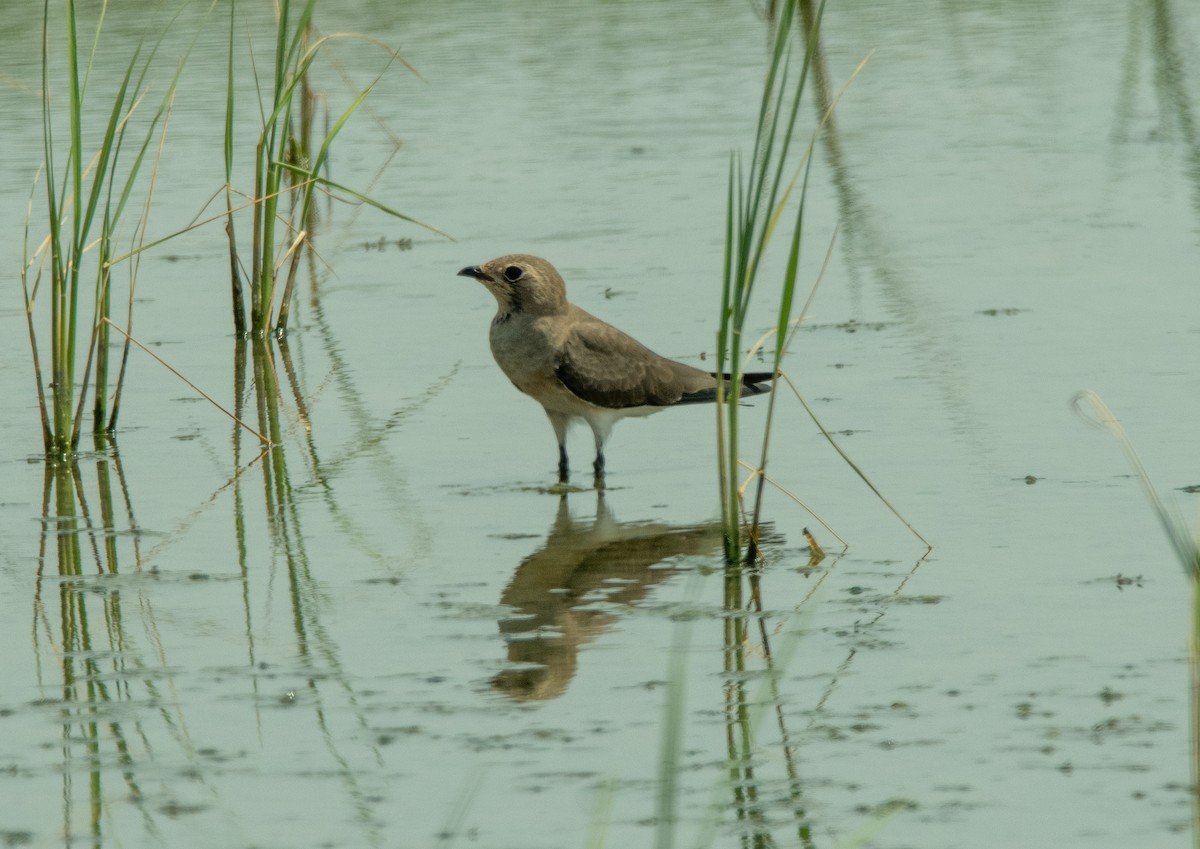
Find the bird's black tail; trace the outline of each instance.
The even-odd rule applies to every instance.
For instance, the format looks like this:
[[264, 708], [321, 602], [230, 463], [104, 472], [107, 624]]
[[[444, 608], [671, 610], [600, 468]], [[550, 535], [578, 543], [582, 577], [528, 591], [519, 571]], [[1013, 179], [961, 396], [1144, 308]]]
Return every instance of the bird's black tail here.
[[[777, 375], [773, 372], [755, 372], [741, 374], [742, 395], [752, 395], [765, 393], [771, 391], [773, 381]], [[731, 380], [732, 376], [728, 374], [720, 375], [727, 381]], [[712, 377], [717, 377], [717, 373], [713, 373]]]
[[[766, 393], [771, 391], [773, 381], [775, 377], [774, 372], [756, 372], [741, 374], [741, 393], [742, 397]], [[717, 394], [715, 387], [685, 394], [675, 403], [680, 404], [712, 402], [716, 400]], [[728, 382], [732, 381], [732, 375], [720, 373], [709, 373], [713, 378], [722, 378]]]

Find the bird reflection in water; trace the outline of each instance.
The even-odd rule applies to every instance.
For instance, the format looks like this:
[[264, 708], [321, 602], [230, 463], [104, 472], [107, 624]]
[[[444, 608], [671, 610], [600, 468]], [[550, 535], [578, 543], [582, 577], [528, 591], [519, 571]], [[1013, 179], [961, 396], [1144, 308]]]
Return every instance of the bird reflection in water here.
[[566, 494], [560, 497], [555, 520], [543, 547], [526, 558], [518, 567], [500, 599], [513, 613], [498, 623], [506, 642], [509, 667], [492, 678], [492, 688], [517, 701], [550, 700], [564, 693], [575, 673], [579, 649], [613, 624], [620, 614], [620, 607], [638, 604], [653, 586], [679, 571], [660, 564], [675, 556], [710, 554], [721, 549], [721, 524], [677, 525], [643, 522], [618, 523], [613, 517], [603, 493], [598, 491], [595, 520], [575, 520], [570, 514]]

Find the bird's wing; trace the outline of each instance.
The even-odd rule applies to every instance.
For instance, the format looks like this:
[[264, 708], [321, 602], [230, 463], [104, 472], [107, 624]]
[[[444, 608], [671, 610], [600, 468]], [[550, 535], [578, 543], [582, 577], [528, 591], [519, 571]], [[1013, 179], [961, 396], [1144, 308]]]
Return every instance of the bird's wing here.
[[557, 377], [570, 391], [583, 400], [601, 407], [619, 409], [643, 406], [666, 406], [678, 402], [697, 380], [713, 381], [706, 373], [692, 367], [663, 358], [612, 326], [589, 316], [590, 321], [581, 321], [572, 328], [560, 350], [556, 371]]

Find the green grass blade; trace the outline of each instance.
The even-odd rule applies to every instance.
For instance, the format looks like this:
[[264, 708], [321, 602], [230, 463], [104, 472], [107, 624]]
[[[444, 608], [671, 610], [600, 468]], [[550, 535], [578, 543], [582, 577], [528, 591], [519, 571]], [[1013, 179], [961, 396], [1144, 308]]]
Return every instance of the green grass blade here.
[[356, 201], [368, 205], [396, 218], [416, 225], [430, 232], [450, 240], [454, 241], [453, 237], [439, 229], [398, 211], [383, 203], [358, 192], [344, 185], [314, 173], [310, 170], [289, 163], [277, 163], [280, 168], [312, 181], [316, 184], [335, 190], [346, 195]]
[[142, 48], [139, 43], [126, 67], [122, 80], [112, 104], [94, 167], [93, 178], [86, 206], [80, 218], [80, 229], [84, 240], [90, 232], [97, 208], [105, 194], [111, 192], [112, 178], [110, 163], [114, 171], [127, 120], [133, 112], [126, 114], [125, 107], [129, 84]]
[[[309, 33], [316, 4], [316, 0], [307, 0], [301, 12], [294, 25], [287, 28], [291, 33], [291, 37], [288, 43], [284, 60], [285, 67], [290, 68], [297, 63], [297, 58], [305, 53], [304, 45]], [[292, 73], [293, 82], [300, 77], [303, 73]]]
[[233, 62], [235, 41], [236, 0], [230, 0], [229, 9], [229, 27], [224, 134], [224, 160], [226, 185], [229, 186], [232, 182], [233, 156], [233, 128], [235, 103], [234, 66]]
[[[282, 0], [277, 5], [276, 46], [275, 53], [274, 82], [272, 103], [277, 107], [284, 99], [283, 92], [287, 75], [288, 32], [290, 11], [291, 4], [289, 0]], [[268, 126], [274, 123], [274, 118], [267, 121]]]
[[[1090, 423], [1104, 427], [1116, 440], [1141, 485], [1154, 514], [1186, 574], [1192, 580], [1200, 579], [1200, 542], [1188, 529], [1183, 519], [1164, 502], [1122, 425], [1098, 394], [1090, 390], [1078, 392], [1072, 399], [1071, 404], [1076, 413]], [[1097, 418], [1093, 419], [1087, 415], [1084, 408], [1085, 404], [1089, 405]]]
[[29, 254], [29, 234], [32, 217], [33, 201], [37, 189], [36, 178], [29, 197], [24, 227], [22, 267], [20, 277], [26, 315], [26, 319], [39, 412], [43, 436], [44, 450], [48, 453], [52, 450], [53, 442], [49, 416], [49, 409], [46, 400], [35, 325], [33, 315], [34, 303], [41, 274], [40, 268], [32, 288], [29, 284], [28, 274], [34, 263]]
[[727, 383], [718, 375], [725, 370], [728, 356], [728, 341], [731, 315], [729, 306], [734, 286], [734, 255], [737, 249], [737, 236], [735, 220], [735, 205], [738, 197], [737, 156], [731, 153], [729, 167], [726, 206], [726, 223], [720, 317], [717, 344], [717, 367], [718, 377], [716, 413], [717, 421], [717, 438], [718, 480], [722, 503], [722, 515], [725, 519], [724, 534], [727, 561], [741, 549], [737, 522], [729, 520], [736, 515], [736, 505], [729, 504], [728, 499], [736, 489], [731, 483], [735, 469], [731, 468], [731, 462], [734, 452], [725, 450], [727, 434], [725, 424]]

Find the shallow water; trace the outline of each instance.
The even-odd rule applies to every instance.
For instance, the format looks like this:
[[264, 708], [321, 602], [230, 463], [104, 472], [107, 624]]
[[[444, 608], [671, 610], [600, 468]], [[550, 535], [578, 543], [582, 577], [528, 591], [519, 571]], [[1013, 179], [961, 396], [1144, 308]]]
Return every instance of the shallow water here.
[[[1097, 389], [1125, 424], [1151, 474], [1190, 520], [1197, 472], [1180, 461], [1194, 441], [1200, 325], [1195, 317], [1200, 145], [1193, 121], [1200, 8], [1172, 3], [829, 4], [823, 46], [834, 91], [870, 56], [836, 108], [836, 137], [818, 151], [809, 197], [805, 276], [814, 279], [836, 226], [838, 241], [788, 370], [835, 439], [934, 548], [931, 555], [852, 473], [789, 394], [781, 395], [770, 471], [850, 542], [850, 550], [782, 495], [771, 494], [762, 617], [733, 614], [710, 524], [717, 514], [712, 411], [686, 408], [619, 425], [609, 446], [609, 491], [553, 496], [554, 442], [541, 410], [506, 384], [486, 349], [492, 298], [455, 270], [509, 251], [533, 251], [560, 267], [575, 301], [668, 355], [695, 362], [714, 345], [728, 152], [748, 148], [764, 60], [764, 24], [746, 3], [578, 3], [352, 4], [324, 29], [367, 32], [400, 50], [421, 76], [390, 70], [368, 104], [403, 144], [386, 169], [389, 141], [368, 116], [358, 116], [335, 148], [333, 176], [455, 236], [453, 243], [364, 209], [334, 207], [317, 237], [328, 271], [301, 297], [287, 351], [275, 350], [285, 443], [267, 459], [220, 414], [148, 357], [134, 352], [116, 455], [86, 455], [43, 505], [45, 475], [17, 274], [26, 201], [40, 155], [36, 10], [13, 11], [0, 38], [0, 103], [9, 117], [0, 165], [10, 298], [0, 305], [0, 639], [0, 841], [10, 845], [421, 846], [435, 844], [541, 847], [580, 845], [600, 823], [610, 847], [653, 841], [669, 663], [683, 646], [685, 711], [677, 837], [688, 846], [716, 819], [716, 846], [756, 837], [779, 845], [832, 846], [870, 829], [875, 847], [1192, 846], [1187, 584], [1118, 449], [1068, 410], [1075, 390]], [[213, 225], [150, 252], [141, 263], [134, 333], [206, 391], [233, 407], [234, 365], [223, 232]], [[220, 185], [225, 34], [195, 11], [186, 26], [202, 29], [176, 103], [150, 231], [162, 235], [187, 224]], [[369, 83], [376, 60], [362, 45], [341, 43], [336, 54], [356, 83]], [[728, 718], [739, 699], [758, 704], [750, 763]], [[352, 95], [327, 64], [318, 73], [336, 115]], [[832, 554], [810, 569], [804, 527]], [[575, 467], [586, 468], [590, 435], [573, 434]], [[146, 26], [113, 10], [113, 34]], [[760, 402], [743, 415], [753, 431], [766, 411]]]

